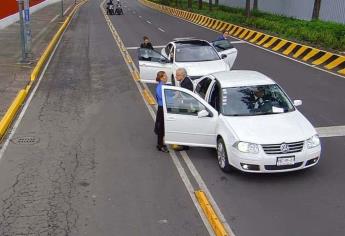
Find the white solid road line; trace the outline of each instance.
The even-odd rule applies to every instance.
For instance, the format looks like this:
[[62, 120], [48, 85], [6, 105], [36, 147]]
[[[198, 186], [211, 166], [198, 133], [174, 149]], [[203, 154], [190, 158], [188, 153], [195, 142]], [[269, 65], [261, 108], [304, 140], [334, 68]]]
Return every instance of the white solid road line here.
[[158, 30], [162, 31], [160, 32], [165, 32], [162, 28], [158, 28]]
[[1, 148], [0, 151], [0, 160], [1, 160], [11, 140], [19, 126], [36, 92], [41, 82], [42, 78], [43, 78], [48, 67], [62, 39], [65, 32], [68, 28], [68, 27], [71, 22], [71, 20], [68, 25], [58, 41], [43, 70], [41, 73], [39, 78], [34, 88], [31, 92], [22, 109], [11, 130], [10, 131], [4, 144]]
[[245, 41], [241, 40], [238, 40], [234, 41], [230, 41], [230, 43], [234, 44], [238, 44], [247, 43]]
[[338, 126], [320, 127], [316, 128], [317, 132], [318, 132], [320, 137], [338, 137], [345, 136], [345, 125], [343, 126]]
[[[140, 47], [126, 47], [127, 50], [135, 50], [139, 48]], [[167, 45], [157, 45], [159, 46], [154, 46], [154, 48], [163, 48]]]
[[64, 12], [64, 15], [67, 13], [72, 6], [71, 4]]
[[146, 22], [149, 24], [151, 24], [153, 23], [147, 20]]
[[51, 23], [55, 21], [59, 16], [59, 14], [57, 15], [53, 18], [52, 19], [49, 23]]

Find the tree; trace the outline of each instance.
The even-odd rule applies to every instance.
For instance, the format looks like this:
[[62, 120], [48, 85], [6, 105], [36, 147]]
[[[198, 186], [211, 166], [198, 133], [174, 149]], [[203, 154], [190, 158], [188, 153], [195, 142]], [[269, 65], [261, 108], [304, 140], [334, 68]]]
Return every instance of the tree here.
[[314, 2], [314, 6], [313, 10], [312, 19], [316, 20], [319, 19], [319, 15], [321, 4], [321, 0], [315, 0]]
[[203, 1], [202, 0], [198, 0], [198, 8], [200, 11], [203, 7]]
[[212, 0], [209, 0], [209, 11], [212, 11]]
[[253, 6], [253, 10], [257, 11], [258, 9], [258, 0], [254, 0]]
[[192, 9], [192, 0], [188, 0], [188, 9]]
[[250, 0], [246, 0], [246, 1], [245, 15], [248, 17], [250, 17], [250, 5], [251, 1]]

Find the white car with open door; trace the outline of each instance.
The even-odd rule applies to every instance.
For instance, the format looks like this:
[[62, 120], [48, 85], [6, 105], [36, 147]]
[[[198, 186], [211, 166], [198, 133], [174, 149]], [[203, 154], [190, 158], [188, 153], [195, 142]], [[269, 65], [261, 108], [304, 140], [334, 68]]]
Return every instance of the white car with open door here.
[[156, 75], [158, 71], [165, 71], [167, 74], [170, 82], [174, 85], [176, 84], [175, 78], [177, 68], [184, 67], [187, 71], [188, 76], [193, 80], [197, 79], [204, 75], [221, 71], [227, 71], [231, 69], [237, 56], [237, 49], [232, 47], [231, 44], [219, 41], [214, 42], [215, 46], [205, 40], [191, 39], [180, 39], [171, 42], [164, 48], [162, 49], [161, 53], [153, 50], [142, 48], [138, 48], [138, 55], [140, 75], [142, 81], [147, 82], [155, 82]]
[[201, 78], [196, 85], [195, 93], [179, 87], [169, 86], [163, 86], [163, 98], [165, 129], [165, 143], [171, 144], [217, 148], [218, 163], [221, 169], [226, 172], [230, 171], [233, 167], [246, 172], [279, 172], [292, 171], [307, 168], [318, 164], [321, 152], [320, 141], [316, 131], [309, 121], [295, 108], [303, 103], [299, 100], [291, 101], [279, 85], [269, 78], [260, 73], [252, 71], [228, 71], [215, 73]]

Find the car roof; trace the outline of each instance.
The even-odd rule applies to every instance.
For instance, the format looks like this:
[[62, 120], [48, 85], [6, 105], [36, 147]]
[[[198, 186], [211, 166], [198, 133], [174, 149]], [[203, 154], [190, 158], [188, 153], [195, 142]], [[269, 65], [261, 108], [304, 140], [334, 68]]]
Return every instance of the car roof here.
[[244, 70], [231, 70], [233, 71], [229, 71], [217, 72], [212, 74], [219, 82], [222, 88], [231, 87], [251, 86], [262, 85], [275, 84], [275, 82], [271, 79], [265, 75], [261, 73], [256, 71]]

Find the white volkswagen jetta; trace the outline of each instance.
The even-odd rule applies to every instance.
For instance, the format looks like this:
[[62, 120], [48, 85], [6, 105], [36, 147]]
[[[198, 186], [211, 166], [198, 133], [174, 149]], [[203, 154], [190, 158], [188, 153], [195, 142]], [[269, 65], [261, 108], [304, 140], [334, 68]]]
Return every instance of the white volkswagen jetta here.
[[316, 165], [319, 161], [321, 150], [320, 141], [316, 131], [309, 121], [295, 108], [303, 103], [299, 100], [291, 101], [278, 84], [261, 73], [252, 71], [226, 71], [205, 76], [196, 81], [195, 93], [179, 87], [163, 86], [163, 95], [165, 130], [165, 142], [169, 144], [210, 147], [217, 149], [218, 162], [221, 169], [227, 173], [234, 167], [242, 171], [251, 172], [279, 172], [292, 171], [306, 168]]
[[166, 47], [162, 49], [161, 53], [153, 50], [140, 48], [138, 51], [139, 67], [141, 80], [145, 82], [155, 82], [156, 75], [158, 71], [165, 71], [167, 74], [170, 82], [175, 86], [176, 69], [183, 66], [187, 71], [188, 75], [192, 80], [197, 79], [204, 75], [220, 71], [226, 71], [231, 69], [237, 56], [237, 49], [232, 46], [231, 43], [226, 40], [215, 41], [212, 44], [204, 40], [194, 39], [178, 39], [167, 44]]

